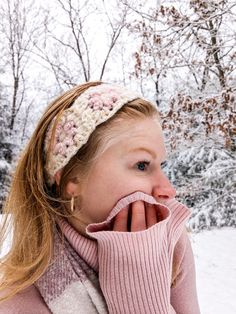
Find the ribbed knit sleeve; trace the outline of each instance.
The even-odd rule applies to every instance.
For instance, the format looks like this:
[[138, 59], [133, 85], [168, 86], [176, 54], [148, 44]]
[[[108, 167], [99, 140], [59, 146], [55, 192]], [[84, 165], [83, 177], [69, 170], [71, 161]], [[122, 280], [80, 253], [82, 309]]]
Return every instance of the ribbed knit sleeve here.
[[[170, 298], [170, 293], [173, 251], [175, 245], [184, 227], [184, 223], [191, 213], [186, 207], [176, 201], [172, 201], [171, 206], [179, 209], [173, 214], [167, 205], [160, 204], [152, 197], [141, 192], [136, 192], [118, 202], [104, 222], [88, 225], [86, 229], [87, 234], [96, 239], [98, 243], [98, 253], [99, 277], [100, 285], [108, 306], [109, 313], [136, 313], [165, 314], [176, 313], [171, 305]], [[142, 200], [153, 205], [163, 219], [146, 230], [134, 232], [126, 232], [112, 231], [112, 220], [122, 209], [137, 200]], [[189, 312], [180, 312], [184, 314]]]
[[184, 228], [184, 231], [175, 247], [175, 253], [179, 260], [179, 267], [178, 271], [175, 285], [171, 289], [171, 303], [177, 313], [199, 314], [200, 312], [198, 301], [196, 285], [196, 273], [195, 266], [194, 257], [190, 240], [189, 236]]

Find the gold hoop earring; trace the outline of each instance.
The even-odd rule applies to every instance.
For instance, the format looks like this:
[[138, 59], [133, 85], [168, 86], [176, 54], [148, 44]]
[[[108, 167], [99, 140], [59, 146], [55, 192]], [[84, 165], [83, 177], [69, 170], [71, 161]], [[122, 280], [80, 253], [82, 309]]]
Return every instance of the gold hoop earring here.
[[71, 201], [71, 211], [74, 212], [74, 196], [72, 196]]

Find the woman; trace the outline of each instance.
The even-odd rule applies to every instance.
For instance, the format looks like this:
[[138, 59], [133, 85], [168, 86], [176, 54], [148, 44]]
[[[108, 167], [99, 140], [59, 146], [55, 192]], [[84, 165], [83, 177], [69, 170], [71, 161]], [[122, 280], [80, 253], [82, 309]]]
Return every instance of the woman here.
[[[184, 224], [190, 215], [190, 210], [174, 199], [176, 192], [164, 174], [161, 167], [166, 158], [166, 154], [158, 112], [155, 106], [136, 93], [115, 85], [99, 82], [90, 82], [71, 89], [55, 100], [46, 110], [18, 163], [4, 212], [12, 215], [13, 227], [13, 241], [10, 251], [4, 258], [0, 270], [2, 275], [0, 288], [1, 294], [0, 313], [7, 313], [147, 313], [178, 313], [195, 314], [200, 313], [197, 299], [194, 261], [190, 241]], [[6, 221], [0, 238], [3, 239], [7, 226]]]

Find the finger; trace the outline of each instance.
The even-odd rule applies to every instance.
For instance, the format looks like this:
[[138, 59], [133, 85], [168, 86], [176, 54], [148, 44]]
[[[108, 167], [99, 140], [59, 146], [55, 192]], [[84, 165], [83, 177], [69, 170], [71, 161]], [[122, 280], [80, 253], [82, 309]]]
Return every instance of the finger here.
[[146, 220], [147, 228], [148, 228], [157, 223], [157, 214], [155, 206], [151, 204], [145, 203], [146, 209]]
[[115, 216], [115, 218], [113, 227], [113, 231], [127, 231], [128, 212], [128, 206], [124, 208]]
[[132, 210], [131, 227], [131, 232], [144, 230], [146, 229], [145, 210], [144, 202], [142, 201], [135, 201], [132, 205]]

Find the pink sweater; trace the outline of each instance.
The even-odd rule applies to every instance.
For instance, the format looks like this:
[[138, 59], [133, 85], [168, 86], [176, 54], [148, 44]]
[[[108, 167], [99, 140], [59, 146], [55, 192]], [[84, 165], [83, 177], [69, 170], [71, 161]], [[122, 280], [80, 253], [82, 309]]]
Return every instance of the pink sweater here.
[[[68, 240], [75, 250], [95, 271], [99, 271], [99, 281], [110, 313], [156, 313], [154, 309], [159, 309], [157, 313], [168, 313], [165, 309], [169, 308], [168, 314], [200, 314], [197, 297], [194, 259], [190, 241], [183, 223], [191, 212], [183, 205], [173, 199], [166, 204], [167, 208], [162, 207], [162, 214], [163, 220], [150, 228], [148, 232], [109, 232], [105, 231], [108, 222], [124, 207], [125, 203], [121, 203], [113, 209], [105, 222], [98, 224], [90, 224], [86, 232], [97, 240], [97, 242], [84, 237], [75, 230], [65, 221], [60, 222], [60, 227]], [[8, 301], [0, 304], [0, 314], [45, 314], [51, 313], [36, 287], [32, 285]], [[171, 245], [165, 241], [171, 235], [171, 243], [175, 243], [174, 248], [174, 254], [179, 266], [176, 285], [170, 289], [170, 274], [168, 266], [168, 252], [171, 252]], [[133, 202], [137, 199], [134, 193]], [[154, 238], [159, 240], [153, 242]], [[137, 248], [132, 250], [132, 246]]]

